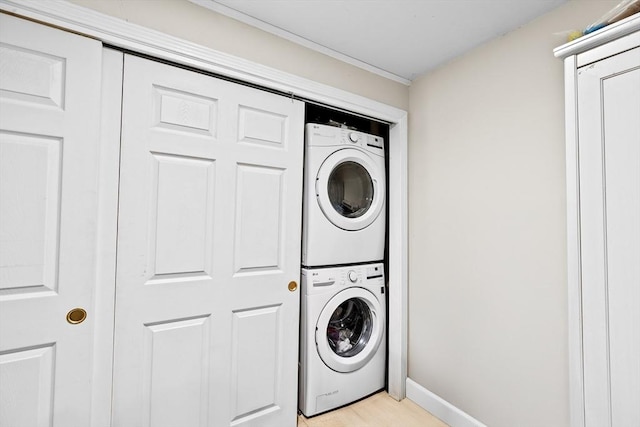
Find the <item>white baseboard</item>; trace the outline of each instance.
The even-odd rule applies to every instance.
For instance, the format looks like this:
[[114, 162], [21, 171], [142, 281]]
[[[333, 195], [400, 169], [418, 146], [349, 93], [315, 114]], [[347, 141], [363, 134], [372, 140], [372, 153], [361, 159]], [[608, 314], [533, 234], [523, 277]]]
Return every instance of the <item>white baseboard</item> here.
[[486, 425], [475, 419], [466, 413], [425, 388], [409, 378], [406, 379], [406, 396], [421, 407], [452, 427], [486, 427]]

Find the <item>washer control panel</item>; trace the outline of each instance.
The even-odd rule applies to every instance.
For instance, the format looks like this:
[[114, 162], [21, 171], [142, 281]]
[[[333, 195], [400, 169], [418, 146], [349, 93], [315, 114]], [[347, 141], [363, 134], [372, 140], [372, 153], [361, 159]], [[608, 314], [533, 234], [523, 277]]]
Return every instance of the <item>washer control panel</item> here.
[[384, 286], [384, 268], [382, 263], [355, 265], [340, 267], [332, 267], [322, 268], [302, 269], [302, 280], [303, 286], [307, 293], [311, 293], [332, 287], [364, 286], [379, 285]]

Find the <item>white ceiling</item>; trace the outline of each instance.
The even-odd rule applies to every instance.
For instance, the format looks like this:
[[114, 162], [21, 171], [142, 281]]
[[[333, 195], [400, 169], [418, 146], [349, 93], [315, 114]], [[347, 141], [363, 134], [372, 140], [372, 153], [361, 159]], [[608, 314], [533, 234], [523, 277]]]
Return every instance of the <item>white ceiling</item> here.
[[566, 0], [191, 0], [192, 2], [317, 50], [384, 76], [408, 84], [410, 80], [467, 51], [491, 39], [509, 32], [568, 1]]

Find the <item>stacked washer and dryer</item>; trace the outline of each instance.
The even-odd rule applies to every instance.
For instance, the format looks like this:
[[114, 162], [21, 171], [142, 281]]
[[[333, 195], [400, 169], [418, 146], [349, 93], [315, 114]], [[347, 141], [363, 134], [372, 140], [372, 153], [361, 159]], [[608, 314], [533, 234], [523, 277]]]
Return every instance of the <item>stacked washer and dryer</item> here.
[[302, 252], [300, 352], [299, 409], [306, 416], [312, 416], [350, 403], [384, 388], [386, 367], [386, 300], [383, 262], [384, 256], [386, 221], [385, 208], [386, 186], [384, 143], [383, 138], [349, 129], [319, 124], [307, 124], [305, 131], [306, 156], [305, 160]]

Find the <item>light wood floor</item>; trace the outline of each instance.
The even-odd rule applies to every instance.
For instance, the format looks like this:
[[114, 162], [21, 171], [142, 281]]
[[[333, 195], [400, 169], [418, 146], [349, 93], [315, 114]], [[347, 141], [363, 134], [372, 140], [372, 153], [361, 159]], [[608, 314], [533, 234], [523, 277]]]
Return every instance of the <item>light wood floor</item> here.
[[297, 425], [299, 427], [448, 427], [447, 425], [408, 399], [398, 402], [385, 392], [380, 392], [356, 403], [324, 414], [309, 418], [299, 415]]

